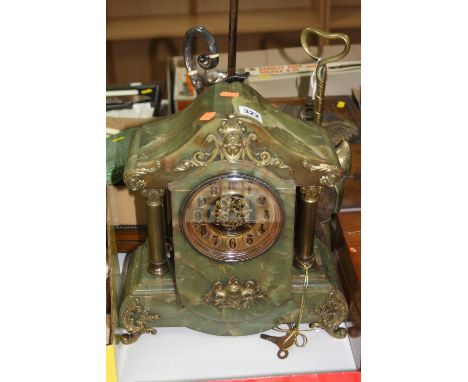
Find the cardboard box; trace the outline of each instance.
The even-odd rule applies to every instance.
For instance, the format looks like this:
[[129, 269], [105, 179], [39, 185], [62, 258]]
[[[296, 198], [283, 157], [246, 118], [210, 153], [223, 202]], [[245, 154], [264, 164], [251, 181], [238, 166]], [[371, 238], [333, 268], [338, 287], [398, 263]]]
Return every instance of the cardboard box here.
[[155, 120], [155, 117], [147, 118], [122, 118], [110, 117], [106, 117], [106, 129], [109, 129], [115, 131], [115, 133], [129, 129], [129, 128], [139, 126], [145, 123]]
[[[252, 70], [252, 75], [246, 82], [266, 98], [291, 97], [304, 97], [311, 94], [310, 83], [310, 75], [313, 68], [313, 59], [306, 53], [302, 47], [292, 47], [294, 48], [260, 50], [237, 53], [237, 64], [238, 72], [242, 72]], [[360, 72], [361, 47], [359, 44], [352, 45], [349, 53], [343, 60], [330, 64], [325, 95], [350, 95], [352, 87], [359, 86], [361, 81]], [[183, 109], [196, 96], [194, 90], [190, 90], [191, 83], [187, 78], [183, 57], [179, 56], [168, 60], [166, 73], [169, 99], [173, 112]], [[265, 73], [265, 67], [284, 66], [296, 67], [301, 66], [303, 70], [291, 71], [281, 74]], [[342, 49], [342, 45], [325, 46], [323, 56], [330, 56], [336, 54]], [[227, 69], [227, 53], [222, 53], [217, 68], [223, 72]], [[336, 66], [343, 66], [339, 71]]]
[[136, 226], [137, 225], [146, 225], [146, 215], [144, 199], [138, 192], [131, 192], [126, 185], [107, 185], [108, 192], [109, 206], [112, 212], [110, 224], [113, 226], [126, 225]]

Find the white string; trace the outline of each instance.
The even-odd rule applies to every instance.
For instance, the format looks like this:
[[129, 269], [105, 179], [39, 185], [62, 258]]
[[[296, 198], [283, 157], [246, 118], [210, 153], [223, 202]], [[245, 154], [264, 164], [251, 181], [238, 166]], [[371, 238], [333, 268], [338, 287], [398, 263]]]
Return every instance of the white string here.
[[311, 92], [311, 98], [314, 99], [315, 99], [316, 87], [316, 70], [315, 68], [311, 74], [310, 82]]
[[315, 68], [311, 74], [310, 84], [311, 90], [311, 98], [314, 99], [315, 99], [316, 90], [317, 90], [316, 72], [318, 67], [321, 60], [321, 58], [320, 57]]
[[197, 69], [193, 69], [195, 70], [188, 71], [188, 75], [191, 76], [198, 73], [198, 70]]
[[208, 57], [213, 59], [214, 58], [218, 58], [219, 57], [219, 53], [215, 53], [217, 54], [208, 55]]

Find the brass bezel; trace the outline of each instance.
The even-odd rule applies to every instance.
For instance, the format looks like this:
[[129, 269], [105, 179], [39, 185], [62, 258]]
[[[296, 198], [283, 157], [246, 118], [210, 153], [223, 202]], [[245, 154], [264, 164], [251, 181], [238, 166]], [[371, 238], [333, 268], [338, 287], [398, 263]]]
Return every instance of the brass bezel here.
[[[186, 196], [181, 206], [179, 213], [179, 228], [184, 237], [197, 252], [210, 259], [222, 262], [233, 263], [245, 261], [258, 257], [270, 249], [275, 243], [279, 237], [283, 229], [285, 216], [283, 202], [277, 190], [264, 181], [251, 175], [244, 174], [234, 171], [209, 178], [198, 185]], [[247, 253], [229, 254], [225, 252], [220, 252], [217, 254], [203, 252], [198, 248], [194, 244], [190, 239], [184, 227], [184, 214], [186, 210], [188, 201], [202, 188], [210, 184], [220, 180], [230, 179], [228, 178], [241, 178], [252, 182], [264, 188], [273, 195], [277, 204], [280, 215], [280, 221], [274, 239], [259, 252]]]

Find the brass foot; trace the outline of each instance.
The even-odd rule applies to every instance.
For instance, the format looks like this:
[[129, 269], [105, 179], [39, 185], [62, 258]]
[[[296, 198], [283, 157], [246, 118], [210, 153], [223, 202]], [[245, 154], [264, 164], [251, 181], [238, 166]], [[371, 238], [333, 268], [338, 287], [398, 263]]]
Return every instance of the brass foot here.
[[140, 303], [139, 298], [136, 298], [133, 302], [126, 307], [121, 314], [121, 321], [122, 327], [129, 333], [121, 334], [120, 339], [123, 344], [132, 344], [139, 338], [141, 334], [147, 333], [155, 335], [157, 333], [156, 329], [152, 328], [147, 325], [147, 322], [156, 320], [161, 317], [157, 314], [149, 313]]
[[125, 333], [120, 335], [120, 340], [123, 344], [128, 345], [133, 343], [137, 341], [141, 334], [139, 333]]
[[330, 335], [335, 338], [340, 339], [345, 338], [347, 334], [347, 330], [345, 328], [339, 327], [340, 326], [330, 328], [324, 327], [319, 323], [313, 322], [315, 323], [310, 323], [309, 326], [311, 328], [320, 328], [324, 330]]
[[347, 329], [338, 326], [348, 318], [348, 308], [344, 297], [340, 291], [334, 291], [329, 293], [327, 300], [323, 304], [317, 305], [312, 307], [311, 311], [317, 318], [317, 320], [309, 324], [309, 328], [321, 328], [334, 337], [341, 339], [347, 336]]
[[339, 339], [345, 338], [347, 334], [347, 330], [345, 328], [341, 327], [338, 327], [334, 328], [331, 329], [326, 331], [332, 336]]

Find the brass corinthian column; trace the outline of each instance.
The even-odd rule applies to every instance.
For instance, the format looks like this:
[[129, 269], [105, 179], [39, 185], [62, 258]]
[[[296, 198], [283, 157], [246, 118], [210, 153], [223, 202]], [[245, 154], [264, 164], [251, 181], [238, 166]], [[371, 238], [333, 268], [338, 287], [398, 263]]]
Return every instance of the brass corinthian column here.
[[298, 212], [296, 224], [295, 253], [294, 265], [301, 270], [304, 265], [311, 266], [312, 270], [317, 265], [313, 251], [315, 238], [315, 229], [320, 187], [308, 186], [306, 187], [300, 187], [300, 199], [298, 208]]
[[147, 270], [153, 275], [157, 276], [161, 276], [168, 272], [169, 268], [166, 257], [166, 253], [164, 233], [164, 223], [163, 206], [165, 191], [164, 189], [146, 189], [143, 193], [145, 200], [147, 215], [147, 237], [149, 249], [149, 258]]

